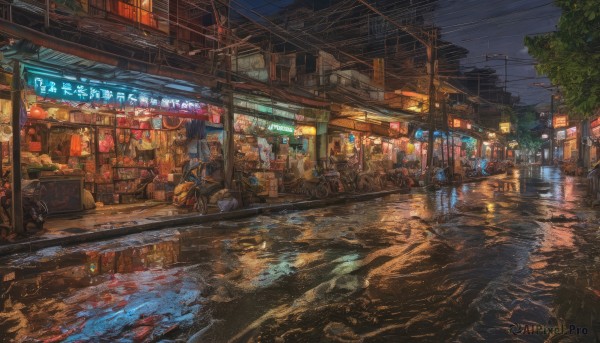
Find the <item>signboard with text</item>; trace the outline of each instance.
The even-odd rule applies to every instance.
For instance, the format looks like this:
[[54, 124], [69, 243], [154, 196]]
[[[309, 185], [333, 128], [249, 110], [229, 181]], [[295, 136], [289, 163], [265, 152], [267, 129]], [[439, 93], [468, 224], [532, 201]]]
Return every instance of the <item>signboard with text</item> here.
[[69, 80], [36, 75], [33, 73], [27, 73], [27, 84], [34, 89], [36, 95], [47, 98], [84, 102], [104, 104], [122, 108], [126, 106], [171, 110], [184, 111], [201, 114], [206, 112], [206, 104], [200, 102], [164, 96], [154, 96], [150, 94], [122, 88], [106, 86], [101, 84], [87, 84]]
[[553, 119], [553, 128], [560, 128], [567, 127], [568, 125], [568, 115], [555, 115]]

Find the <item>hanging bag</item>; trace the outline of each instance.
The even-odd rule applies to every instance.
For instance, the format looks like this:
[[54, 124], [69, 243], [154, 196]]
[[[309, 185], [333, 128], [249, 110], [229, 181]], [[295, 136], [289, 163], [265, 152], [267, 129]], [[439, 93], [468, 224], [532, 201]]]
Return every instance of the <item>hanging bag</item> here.
[[76, 157], [81, 156], [82, 150], [82, 143], [81, 136], [77, 134], [75, 134], [71, 136], [70, 145], [70, 152], [69, 156], [74, 156]]

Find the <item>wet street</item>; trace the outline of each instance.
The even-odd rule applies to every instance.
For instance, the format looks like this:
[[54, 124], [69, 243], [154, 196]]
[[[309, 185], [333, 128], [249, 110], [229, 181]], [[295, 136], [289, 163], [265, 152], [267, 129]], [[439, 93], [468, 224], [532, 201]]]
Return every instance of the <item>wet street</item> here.
[[143, 233], [111, 240], [0, 258], [1, 283], [0, 342], [42, 341], [49, 342], [101, 341], [106, 342], [154, 341], [233, 342], [397, 342], [395, 341], [600, 342], [600, 216], [585, 203], [585, 178], [564, 177], [557, 169], [535, 167], [516, 170], [513, 176], [496, 176], [485, 181], [431, 192], [419, 191], [369, 201], [300, 212], [277, 213], [241, 220]]

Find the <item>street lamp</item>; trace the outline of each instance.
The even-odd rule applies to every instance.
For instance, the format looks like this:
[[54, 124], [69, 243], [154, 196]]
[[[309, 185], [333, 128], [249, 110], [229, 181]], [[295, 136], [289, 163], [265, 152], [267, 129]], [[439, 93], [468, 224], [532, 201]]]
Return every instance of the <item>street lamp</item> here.
[[549, 126], [550, 138], [549, 143], [550, 141], [549, 154], [549, 162], [552, 166], [554, 159], [554, 129], [553, 125], [554, 107], [554, 101], [557, 94], [555, 94], [555, 89], [558, 86], [546, 85], [545, 83], [541, 83], [535, 82], [537, 83], [532, 83], [532, 86], [540, 87], [551, 92], [550, 107], [550, 111], [548, 120]]

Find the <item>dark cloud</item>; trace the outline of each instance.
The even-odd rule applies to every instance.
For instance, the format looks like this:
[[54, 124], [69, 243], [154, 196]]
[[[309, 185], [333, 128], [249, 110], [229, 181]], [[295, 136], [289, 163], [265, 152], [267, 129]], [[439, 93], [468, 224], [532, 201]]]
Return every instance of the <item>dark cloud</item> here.
[[549, 95], [547, 91], [531, 85], [535, 83], [550, 83], [546, 78], [538, 77], [534, 69], [534, 59], [528, 55], [523, 43], [525, 35], [530, 35], [554, 31], [560, 15], [560, 10], [547, 0], [518, 0], [514, 1], [480, 0], [440, 0], [440, 6], [435, 14], [434, 23], [443, 29], [442, 33], [444, 39], [466, 48], [470, 51], [469, 56], [461, 62], [464, 67], [476, 66], [481, 67], [489, 66], [497, 70], [502, 79], [504, 78], [504, 62], [501, 57], [486, 61], [486, 55], [500, 54], [508, 56], [508, 90], [521, 97], [523, 103], [532, 104], [548, 101]]

